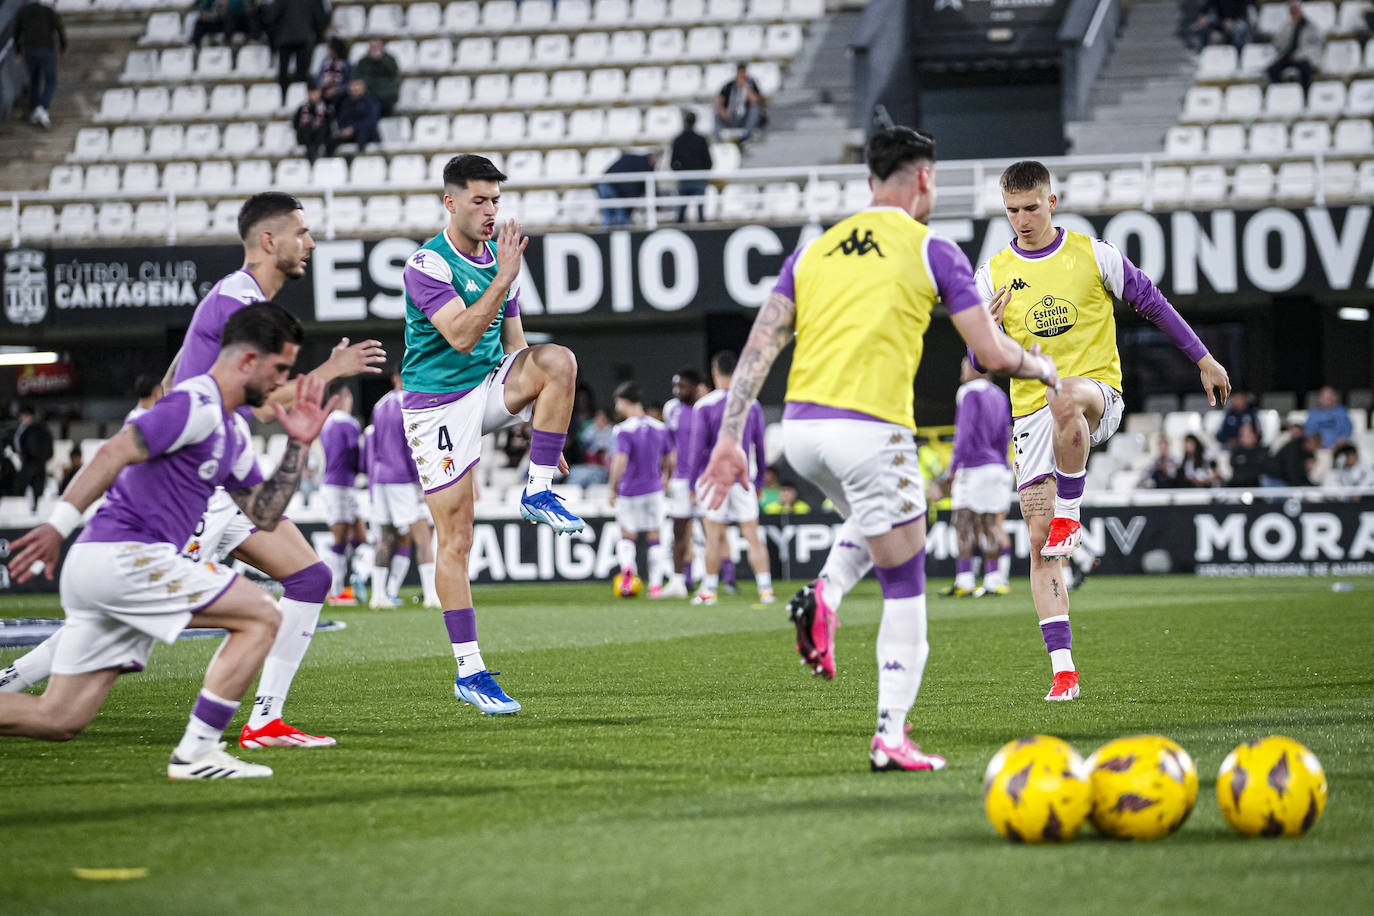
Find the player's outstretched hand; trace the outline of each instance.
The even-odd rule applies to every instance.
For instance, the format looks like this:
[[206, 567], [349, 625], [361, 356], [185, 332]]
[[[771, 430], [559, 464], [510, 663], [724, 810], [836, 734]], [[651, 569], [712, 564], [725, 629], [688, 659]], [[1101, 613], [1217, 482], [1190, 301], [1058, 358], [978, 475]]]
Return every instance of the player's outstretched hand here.
[[1224, 367], [1209, 353], [1196, 363], [1200, 370], [1201, 382], [1211, 406], [1223, 406], [1231, 393], [1231, 385], [1228, 374]]
[[346, 336], [333, 348], [328, 362], [330, 369], [328, 374], [331, 379], [349, 377], [361, 374], [378, 374], [382, 372], [382, 366], [386, 361], [386, 353], [379, 341], [370, 339], [353, 345]]
[[1040, 359], [1046, 365], [1046, 372], [1039, 379], [1058, 396], [1061, 390], [1060, 380], [1054, 360], [1050, 355], [1042, 353], [1039, 343], [1033, 344], [1029, 352]]
[[16, 583], [24, 583], [34, 576], [34, 567], [37, 562], [42, 564], [41, 570], [46, 579], [53, 580], [63, 538], [52, 524], [43, 523], [9, 544], [9, 549], [13, 556], [8, 565], [10, 575]]
[[273, 412], [290, 439], [307, 445], [316, 439], [328, 414], [337, 406], [339, 399], [337, 394], [321, 407], [321, 401], [326, 387], [324, 381], [309, 372], [297, 377], [295, 403], [289, 412], [283, 409], [278, 402], [270, 402]]
[[1010, 289], [1004, 285], [996, 291], [992, 300], [987, 303], [987, 307], [990, 313], [994, 326], [1001, 327], [1006, 308], [1010, 299]]
[[697, 500], [708, 509], [716, 509], [724, 502], [731, 486], [736, 483], [748, 486], [748, 461], [742, 445], [722, 436], [718, 441], [704, 470], [696, 482], [695, 489]]
[[507, 280], [513, 281], [518, 274], [522, 257], [529, 241], [528, 237], [523, 237], [521, 224], [509, 218], [500, 228], [497, 240], [497, 251], [498, 273], [503, 275]]

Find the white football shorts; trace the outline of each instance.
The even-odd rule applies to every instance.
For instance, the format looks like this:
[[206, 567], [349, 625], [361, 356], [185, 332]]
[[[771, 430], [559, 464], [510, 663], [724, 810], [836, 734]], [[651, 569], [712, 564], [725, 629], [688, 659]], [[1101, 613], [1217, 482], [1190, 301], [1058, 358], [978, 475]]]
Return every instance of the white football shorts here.
[[979, 514], [998, 514], [1007, 512], [1015, 490], [1011, 469], [1004, 464], [988, 464], [974, 467], [962, 467], [955, 472], [951, 492], [951, 503], [954, 510], [966, 509]]
[[211, 562], [197, 562], [180, 555], [171, 544], [131, 542], [79, 542], [70, 549], [60, 576], [60, 595], [66, 618], [54, 650], [53, 674], [80, 674], [112, 667], [137, 670], [145, 666], [155, 641], [173, 643], [195, 613], [214, 603], [232, 584], [237, 575], [227, 567]]
[[351, 524], [361, 518], [356, 488], [326, 484], [321, 486], [320, 492], [324, 502], [326, 522], [330, 525], [341, 524]]
[[[1053, 416], [1047, 406], [1013, 421], [1013, 444], [1015, 448], [1014, 467], [1018, 491], [1053, 474], [1056, 468], [1052, 442], [1053, 432]], [[1094, 379], [1088, 379], [1100, 389], [1104, 403], [1104, 410], [1097, 428], [1090, 436], [1090, 446], [1097, 446], [1107, 441], [1119, 429], [1124, 409], [1124, 400], [1121, 394], [1110, 386]]]
[[403, 409], [407, 439], [421, 478], [421, 487], [427, 494], [443, 489], [459, 481], [479, 460], [481, 436], [531, 420], [533, 401], [516, 414], [509, 413], [504, 404], [504, 382], [518, 351], [507, 355], [488, 374], [479, 385], [455, 401], [421, 409]]
[[669, 481], [669, 486], [667, 504], [667, 514], [670, 518], [688, 520], [694, 518], [696, 513], [690, 481], [685, 478], [672, 477]]
[[664, 500], [662, 492], [657, 491], [637, 496], [618, 496], [614, 507], [617, 524], [623, 533], [628, 532], [651, 534], [657, 538], [664, 519]]
[[722, 505], [714, 510], [703, 508], [702, 515], [706, 520], [719, 523], [738, 523], [758, 520], [759, 512], [757, 494], [752, 484], [747, 487], [735, 482], [730, 488]]
[[245, 540], [257, 530], [250, 519], [244, 514], [224, 488], [217, 488], [211, 498], [196, 530], [182, 551], [182, 555], [194, 561], [208, 560], [222, 562]]
[[391, 484], [374, 484], [371, 488], [371, 522], [380, 525], [392, 525], [401, 536], [407, 534], [411, 526], [417, 521], [426, 518], [427, 509], [418, 487], [411, 483], [395, 483]]
[[854, 517], [865, 537], [874, 537], [926, 516], [926, 502], [914, 435], [910, 428], [886, 422], [836, 418], [832, 419], [783, 419], [784, 453], [788, 464], [822, 490], [846, 519]]

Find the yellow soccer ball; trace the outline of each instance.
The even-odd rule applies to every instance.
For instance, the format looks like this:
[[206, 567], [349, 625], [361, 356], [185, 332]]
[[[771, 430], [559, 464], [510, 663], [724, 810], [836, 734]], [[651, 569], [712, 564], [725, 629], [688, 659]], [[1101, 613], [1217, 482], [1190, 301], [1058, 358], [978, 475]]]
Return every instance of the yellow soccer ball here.
[[984, 779], [984, 802], [988, 819], [1004, 838], [1017, 843], [1066, 842], [1076, 835], [1088, 815], [1091, 804], [1090, 789], [1083, 760], [1069, 744], [1053, 736], [1035, 735], [1014, 740], [1001, 748], [988, 763]]
[[1103, 835], [1119, 839], [1152, 840], [1166, 836], [1179, 828], [1191, 812], [1197, 793], [1196, 770], [1190, 756], [1176, 743], [1160, 735], [1138, 735], [1118, 739], [1103, 745], [1088, 759], [1093, 801], [1090, 818], [1095, 828]]
[[[631, 583], [631, 597], [637, 596], [641, 594], [643, 590], [643, 583], [641, 577], [636, 574], [632, 576]], [[621, 589], [623, 574], [618, 572], [613, 579], [613, 595], [618, 598], [623, 597]]]
[[1218, 802], [1224, 817], [1238, 832], [1251, 836], [1274, 837], [1295, 837], [1304, 835], [1320, 817], [1326, 804], [1327, 783], [1323, 768], [1317, 757], [1302, 744], [1283, 736], [1270, 736], [1238, 746], [1225, 759], [1219, 771], [1216, 786]]

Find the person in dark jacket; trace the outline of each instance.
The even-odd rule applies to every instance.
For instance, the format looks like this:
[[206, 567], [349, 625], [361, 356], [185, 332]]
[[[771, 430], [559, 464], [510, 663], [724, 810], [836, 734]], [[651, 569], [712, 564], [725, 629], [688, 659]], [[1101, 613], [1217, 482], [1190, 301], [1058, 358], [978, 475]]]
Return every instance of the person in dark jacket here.
[[[677, 171], [709, 171], [713, 164], [707, 139], [695, 130], [696, 114], [688, 109], [682, 112], [683, 130], [673, 141], [670, 154], [670, 167]], [[707, 184], [707, 179], [679, 179], [678, 184], [678, 195], [683, 197], [694, 196], [704, 196]], [[677, 222], [685, 222], [689, 205], [695, 209], [698, 221], [702, 219], [701, 204], [684, 204], [678, 208]]]
[[394, 57], [385, 50], [384, 40], [374, 38], [369, 41], [368, 52], [354, 65], [353, 74], [355, 78], [363, 80], [369, 94], [376, 98], [380, 105], [383, 118], [390, 116], [399, 97], [400, 75], [399, 65]]
[[356, 143], [361, 154], [369, 143], [379, 141], [378, 124], [380, 117], [380, 106], [376, 99], [369, 95], [362, 80], [352, 80], [348, 86], [348, 94], [336, 108], [334, 135], [327, 150], [330, 156], [339, 144], [349, 142]]
[[1200, 50], [1211, 42], [1213, 32], [1219, 33], [1224, 41], [1235, 46], [1238, 52], [1248, 42], [1251, 31], [1249, 15], [1254, 0], [1206, 0], [1198, 17], [1194, 33], [1195, 49]]
[[352, 78], [352, 69], [347, 57], [348, 53], [347, 45], [340, 37], [331, 37], [327, 44], [327, 53], [315, 83], [319, 89], [324, 102], [332, 109], [336, 109], [346, 96]]
[[1221, 424], [1217, 437], [1222, 447], [1228, 450], [1233, 449], [1240, 436], [1240, 430], [1247, 425], [1254, 427], [1257, 435], [1260, 427], [1258, 412], [1254, 406], [1247, 392], [1233, 391], [1232, 398]]
[[1310, 475], [1314, 464], [1317, 445], [1317, 438], [1305, 435], [1301, 425], [1294, 423], [1289, 426], [1290, 440], [1272, 456], [1268, 471], [1263, 476], [1263, 481], [1266, 486], [1312, 486]]
[[[625, 153], [606, 169], [605, 175], [621, 173], [645, 173], [654, 171], [659, 158], [658, 151], [652, 151], [646, 154]], [[604, 200], [620, 198], [643, 198], [646, 193], [646, 184], [642, 181], [630, 181], [628, 182], [603, 182], [598, 184], [596, 189], [599, 197]], [[625, 208], [609, 207], [603, 209], [603, 224], [607, 227], [618, 225], [628, 225], [630, 221], [629, 211]]]
[[720, 90], [715, 101], [715, 124], [713, 137], [716, 142], [722, 141], [722, 128], [744, 128], [744, 133], [739, 140], [741, 144], [747, 143], [752, 137], [754, 130], [764, 125], [765, 118], [763, 96], [758, 84], [748, 73], [747, 64], [742, 62], [737, 65], [735, 78], [724, 84]]
[[30, 110], [28, 121], [47, 129], [51, 121], [49, 112], [57, 83], [57, 54], [66, 52], [68, 45], [61, 18], [48, 2], [31, 2], [21, 8], [16, 15], [14, 37], [15, 44], [22, 53], [28, 76]]
[[1262, 485], [1261, 478], [1268, 469], [1270, 457], [1266, 448], [1259, 444], [1257, 426], [1246, 424], [1239, 427], [1238, 436], [1230, 450], [1231, 476], [1226, 486], [1256, 488]]
[[18, 417], [19, 423], [12, 438], [12, 445], [20, 460], [20, 466], [15, 476], [17, 495], [24, 496], [31, 492], [32, 507], [36, 509], [38, 501], [42, 497], [46, 481], [46, 463], [53, 457], [53, 442], [51, 434], [45, 425], [37, 421], [34, 408], [29, 404], [20, 405]]
[[305, 147], [307, 158], [312, 164], [330, 143], [333, 126], [328, 107], [324, 102], [319, 87], [312, 84], [308, 89], [307, 100], [297, 110], [293, 124], [296, 134], [296, 142]]
[[279, 56], [279, 83], [284, 93], [292, 82], [310, 82], [309, 65], [314, 47], [318, 44], [327, 24], [327, 17], [322, 0], [275, 0], [264, 15], [264, 24], [268, 35]]

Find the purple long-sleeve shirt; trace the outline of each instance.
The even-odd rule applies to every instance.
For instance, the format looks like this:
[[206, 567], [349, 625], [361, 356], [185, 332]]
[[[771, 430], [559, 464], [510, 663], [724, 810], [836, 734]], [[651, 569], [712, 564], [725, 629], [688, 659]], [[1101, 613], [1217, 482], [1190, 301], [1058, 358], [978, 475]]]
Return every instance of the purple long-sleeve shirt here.
[[357, 419], [341, 410], [334, 410], [325, 420], [319, 438], [325, 457], [324, 485], [353, 487], [360, 468], [359, 458], [361, 427]]
[[406, 439], [400, 392], [392, 391], [383, 396], [372, 409], [372, 435], [368, 450], [367, 474], [371, 484], [419, 483], [418, 473]]
[[684, 479], [690, 482], [694, 481], [689, 456], [694, 407], [674, 398], [665, 404], [663, 412], [665, 425], [676, 453], [676, 461], [672, 475], [673, 479]]
[[[718, 439], [729, 389], [718, 389], [709, 393], [697, 401], [693, 409], [691, 437], [688, 451], [691, 458], [691, 471], [694, 475], [705, 468]], [[751, 405], [744, 427], [741, 444], [745, 451], [756, 489], [762, 489], [766, 464], [764, 441], [765, 422], [761, 405], [756, 399]]]
[[956, 412], [954, 445], [949, 469], [951, 473], [963, 467], [977, 467], [992, 464], [1007, 465], [1011, 430], [1011, 409], [1009, 397], [997, 385], [985, 379], [975, 379], [960, 386], [956, 394]]
[[662, 490], [662, 459], [673, 451], [671, 439], [663, 423], [647, 416], [635, 416], [617, 424], [613, 430], [613, 453], [627, 455], [626, 467], [617, 484], [617, 495], [627, 497], [639, 496]]

